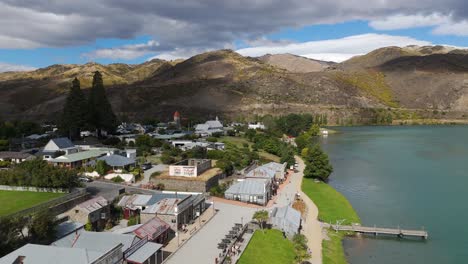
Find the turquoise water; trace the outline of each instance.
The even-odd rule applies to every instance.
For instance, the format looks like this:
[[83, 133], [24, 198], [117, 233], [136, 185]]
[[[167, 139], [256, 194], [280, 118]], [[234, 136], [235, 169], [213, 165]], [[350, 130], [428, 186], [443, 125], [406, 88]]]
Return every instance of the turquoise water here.
[[323, 147], [329, 155], [334, 167], [334, 172], [329, 183], [346, 196], [358, 213], [364, 225], [412, 228], [425, 228], [429, 233], [428, 241], [381, 238], [367, 238], [345, 239], [344, 244], [349, 263], [376, 263], [381, 264], [392, 263], [432, 264], [439, 263], [468, 263], [468, 126], [414, 126], [412, 127], [355, 127], [339, 128], [340, 134], [332, 135], [322, 141]]

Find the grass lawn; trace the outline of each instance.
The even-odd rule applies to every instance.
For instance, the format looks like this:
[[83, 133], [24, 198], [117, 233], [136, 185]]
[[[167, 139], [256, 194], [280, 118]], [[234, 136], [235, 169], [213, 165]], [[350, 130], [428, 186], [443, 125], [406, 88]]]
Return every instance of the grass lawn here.
[[282, 234], [279, 230], [269, 229], [271, 230], [264, 230], [265, 232], [261, 230], [257, 230], [254, 234], [247, 247], [239, 259], [238, 264], [291, 264], [295, 263], [295, 255], [293, 243], [289, 240], [284, 238]]
[[360, 223], [360, 219], [350, 203], [344, 196], [328, 184], [321, 182], [317, 183], [312, 179], [304, 178], [302, 184], [302, 189], [305, 194], [309, 196], [319, 209], [319, 220], [329, 223], [335, 223], [337, 221], [346, 220], [341, 223], [343, 224]]
[[[246, 139], [241, 137], [224, 136], [219, 138], [218, 142], [230, 143], [234, 145], [239, 148], [243, 148], [243, 146], [245, 143], [249, 145], [250, 148], [253, 144]], [[280, 162], [280, 157], [277, 156], [266, 152], [262, 150], [259, 150], [258, 153], [261, 158], [267, 161]]]
[[65, 195], [62, 193], [53, 193], [39, 192], [17, 191], [8, 191], [0, 190], [0, 216], [7, 215], [21, 210], [29, 208], [36, 205], [50, 200]]
[[322, 244], [322, 248], [323, 264], [347, 264], [342, 243], [342, 240], [345, 235], [343, 232], [337, 232], [330, 230], [328, 232], [328, 236], [331, 240], [323, 240]]

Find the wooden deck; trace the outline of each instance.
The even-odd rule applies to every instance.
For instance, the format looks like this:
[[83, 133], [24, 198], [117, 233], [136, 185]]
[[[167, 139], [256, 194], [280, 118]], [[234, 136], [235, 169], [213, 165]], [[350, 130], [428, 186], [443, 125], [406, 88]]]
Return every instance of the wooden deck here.
[[332, 225], [330, 226], [336, 231], [349, 231], [366, 234], [381, 235], [395, 235], [399, 237], [418, 237], [424, 239], [428, 239], [428, 232], [424, 230], [412, 230], [397, 228], [386, 228], [376, 227], [354, 226]]

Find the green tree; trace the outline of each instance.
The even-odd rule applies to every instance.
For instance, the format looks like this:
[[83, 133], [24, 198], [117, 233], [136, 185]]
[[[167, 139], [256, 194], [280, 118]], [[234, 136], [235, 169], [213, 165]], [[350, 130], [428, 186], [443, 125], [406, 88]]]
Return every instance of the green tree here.
[[107, 164], [104, 160], [98, 160], [96, 164], [96, 172], [98, 172], [98, 174], [102, 176], [106, 174], [109, 168]]
[[84, 229], [87, 231], [92, 231], [93, 230], [93, 226], [92, 225], [89, 221], [85, 224]]
[[71, 89], [68, 95], [64, 106], [62, 115], [59, 123], [59, 127], [63, 134], [65, 134], [72, 139], [76, 139], [80, 137], [80, 131], [86, 124], [88, 114], [87, 111], [87, 105], [85, 97], [81, 89], [79, 79], [75, 78], [72, 83]]
[[304, 172], [304, 177], [309, 178], [317, 178], [323, 181], [327, 181], [329, 175], [333, 172], [333, 168], [329, 161], [328, 155], [322, 150], [318, 144], [314, 144], [309, 148], [305, 151], [303, 150], [304, 157], [306, 165]]
[[43, 210], [34, 215], [30, 223], [29, 230], [29, 235], [32, 243], [44, 244], [48, 244], [52, 242], [55, 237], [57, 224], [56, 225], [55, 217], [50, 210]]
[[300, 234], [295, 234], [293, 238], [293, 242], [296, 255], [296, 259], [297, 263], [302, 263], [302, 261], [303, 261], [310, 258], [310, 255], [308, 249], [307, 243], [307, 239], [304, 235]]
[[308, 134], [312, 137], [318, 136], [320, 132], [320, 128], [318, 124], [313, 124], [310, 128], [308, 132]]
[[268, 211], [264, 210], [259, 210], [261, 211], [256, 211], [253, 216], [253, 219], [257, 221], [260, 225], [262, 229], [264, 229], [264, 225], [268, 219], [269, 218], [269, 214]]
[[88, 117], [89, 125], [92, 129], [96, 129], [100, 138], [103, 129], [109, 132], [115, 130], [117, 123], [117, 119], [107, 98], [105, 90], [101, 73], [98, 71], [96, 71], [93, 77], [92, 87], [91, 88], [88, 102], [89, 108], [89, 113]]

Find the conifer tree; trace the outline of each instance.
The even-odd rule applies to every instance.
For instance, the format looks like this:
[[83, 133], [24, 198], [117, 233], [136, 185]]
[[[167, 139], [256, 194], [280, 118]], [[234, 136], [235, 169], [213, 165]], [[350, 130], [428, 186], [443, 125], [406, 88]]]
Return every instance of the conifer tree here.
[[92, 129], [96, 129], [99, 137], [100, 137], [103, 129], [109, 132], [114, 130], [116, 126], [117, 122], [116, 117], [108, 100], [106, 94], [101, 73], [97, 70], [94, 75], [91, 89], [88, 102], [89, 116], [88, 121], [89, 125]]
[[71, 89], [66, 99], [63, 111], [60, 122], [60, 128], [63, 134], [65, 134], [71, 139], [76, 139], [80, 137], [80, 132], [86, 124], [87, 118], [87, 106], [85, 97], [80, 87], [80, 82], [76, 77], [72, 83]]

